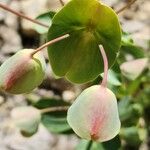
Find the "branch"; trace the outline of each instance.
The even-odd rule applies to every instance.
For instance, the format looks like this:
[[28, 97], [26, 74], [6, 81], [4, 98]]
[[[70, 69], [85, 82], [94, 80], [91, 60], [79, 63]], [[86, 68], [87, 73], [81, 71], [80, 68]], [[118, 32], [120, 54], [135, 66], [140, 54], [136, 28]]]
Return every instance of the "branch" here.
[[55, 107], [45, 108], [40, 110], [42, 114], [43, 113], [46, 113], [58, 111], [67, 111], [69, 107], [70, 106], [57, 106], [59, 107]]
[[64, 6], [66, 4], [62, 1], [64, 0], [59, 0], [61, 5]]
[[[0, 8], [1, 8], [10, 12], [20, 17], [32, 22], [41, 26], [46, 27], [44, 28], [49, 28], [49, 26], [39, 21], [29, 17], [23, 14], [12, 9], [6, 5], [5, 5], [1, 3], [0, 4]], [[138, 0], [133, 0], [130, 2], [125, 6], [117, 11], [115, 12], [118, 14], [125, 10], [126, 8], [130, 7], [133, 3], [137, 1]], [[59, 0], [62, 5], [63, 7], [64, 5], [64, 4], [63, 0]]]
[[128, 8], [138, 0], [130, 0], [132, 1], [126, 4], [128, 5], [126, 5], [117, 11], [115, 12], [118, 14], [122, 12], [123, 11]]
[[25, 15], [10, 8], [8, 6], [1, 3], [0, 4], [0, 8], [1, 8], [10, 12], [20, 17], [32, 22], [41, 26], [46, 27], [44, 28], [49, 28], [49, 26], [43, 23], [29, 17]]
[[103, 79], [101, 85], [105, 87], [107, 86], [107, 82], [108, 72], [108, 60], [104, 49], [102, 45], [99, 46], [103, 59], [104, 67], [104, 74]]
[[65, 34], [65, 35], [58, 37], [46, 43], [38, 48], [32, 53], [31, 52], [31, 56], [32, 56], [46, 47], [48, 47], [50, 45], [62, 40], [69, 37], [69, 34]]

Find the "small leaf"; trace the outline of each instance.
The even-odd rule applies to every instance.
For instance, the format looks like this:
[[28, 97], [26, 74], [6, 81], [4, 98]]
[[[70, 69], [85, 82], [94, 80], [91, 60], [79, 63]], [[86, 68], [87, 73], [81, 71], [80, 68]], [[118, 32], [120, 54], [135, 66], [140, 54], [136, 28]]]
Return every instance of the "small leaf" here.
[[135, 45], [133, 40], [130, 35], [130, 34], [123, 32], [122, 37], [121, 43], [120, 54], [121, 56], [119, 57], [123, 57], [127, 54], [133, 55], [132, 56], [136, 59], [136, 58], [140, 58], [144, 57], [144, 52], [143, 48], [142, 48], [139, 46]]
[[[71, 129], [67, 122], [66, 118], [67, 114], [67, 111], [54, 111], [56, 112], [51, 112], [42, 114], [42, 122], [45, 127], [51, 132], [56, 133], [67, 133], [71, 132]], [[41, 99], [41, 100], [34, 104], [34, 106], [40, 109], [53, 107], [62, 106], [69, 106], [70, 104], [66, 102], [62, 101], [64, 100], [48, 99]]]
[[[106, 51], [109, 63], [109, 67], [112, 66], [116, 58], [118, 50], [119, 50], [121, 42], [121, 32], [119, 22], [117, 16], [113, 10], [109, 7], [101, 3], [96, 0], [72, 0], [55, 15], [52, 21], [52, 25], [49, 30], [48, 35], [48, 41], [49, 41], [64, 34], [69, 33], [70, 37], [48, 47], [48, 52], [51, 65], [54, 72], [57, 76], [61, 77], [65, 76], [69, 81], [76, 83], [83, 83], [91, 81], [95, 79], [99, 74], [103, 72], [103, 61], [100, 52], [99, 48], [99, 44], [103, 45]], [[86, 13], [90, 11], [90, 13]]]
[[137, 127], [133, 126], [132, 127], [124, 128], [122, 128], [120, 134], [122, 139], [123, 139], [129, 144], [127, 145], [137, 146], [141, 144], [142, 140], [140, 138], [139, 133], [139, 129]]
[[138, 122], [139, 118], [142, 114], [143, 111], [141, 105], [139, 104], [135, 104], [132, 102], [130, 97], [124, 97], [119, 103], [118, 107], [120, 119], [121, 119], [122, 126], [127, 126], [125, 127], [129, 126], [134, 125]]
[[66, 117], [54, 117], [50, 115], [50, 112], [47, 116], [46, 114], [42, 116], [42, 122], [44, 125], [50, 132], [55, 133], [66, 133], [71, 130], [71, 129], [66, 120]]
[[[108, 83], [113, 85], [116, 86], [120, 86], [121, 84], [121, 83], [118, 78], [117, 74], [112, 70], [110, 69], [108, 72]], [[104, 74], [101, 74], [102, 78]]]
[[[52, 23], [52, 19], [55, 14], [55, 12], [50, 11], [45, 13], [39, 15], [39, 16], [36, 17], [36, 21], [37, 20], [50, 27]], [[37, 32], [41, 34], [44, 34], [48, 32], [48, 28], [42, 26], [37, 24], [35, 24], [34, 27]]]

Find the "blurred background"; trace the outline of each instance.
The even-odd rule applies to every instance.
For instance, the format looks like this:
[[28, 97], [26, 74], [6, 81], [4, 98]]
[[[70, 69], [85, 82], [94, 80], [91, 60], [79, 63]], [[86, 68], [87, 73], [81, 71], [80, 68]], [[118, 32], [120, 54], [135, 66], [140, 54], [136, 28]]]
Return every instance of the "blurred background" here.
[[[38, 129], [37, 133], [30, 137], [26, 137], [22, 136], [18, 129], [12, 123], [10, 115], [13, 108], [20, 106], [33, 105], [38, 107], [43, 99], [47, 104], [47, 101], [62, 100], [67, 103], [71, 103], [81, 91], [90, 85], [98, 82], [101, 78], [91, 83], [84, 85], [74, 85], [63, 79], [55, 79], [54, 75], [48, 62], [47, 50], [43, 52], [47, 62], [46, 76], [44, 82], [36, 89], [32, 93], [21, 95], [11, 95], [1, 92], [0, 93], [0, 150], [73, 150], [75, 149], [82, 150], [86, 149], [87, 141], [82, 141], [73, 134], [59, 134], [59, 132], [55, 133], [55, 129], [52, 129], [44, 118]], [[130, 80], [126, 77], [122, 77], [121, 73], [116, 71], [111, 74], [110, 85], [111, 89], [115, 91], [118, 99], [119, 111], [122, 123], [122, 129], [119, 136], [119, 141], [121, 144], [121, 149], [132, 150], [150, 150], [150, 74], [148, 69], [144, 69], [142, 73], [134, 80]], [[150, 0], [137, 0], [137, 2], [123, 12], [118, 15], [124, 32], [123, 42], [124, 43], [121, 48], [122, 51], [118, 59], [118, 65], [128, 60], [146, 57], [149, 57], [150, 47]], [[46, 41], [46, 37], [44, 29], [34, 24], [0, 8], [0, 65], [8, 58], [22, 48], [36, 48]], [[59, 0], [0, 0], [0, 2], [7, 5], [15, 10], [23, 13], [30, 17], [35, 18], [41, 14], [50, 11], [58, 11], [62, 7]], [[116, 10], [117, 10], [126, 4], [130, 0], [100, 0], [107, 4]], [[120, 149], [117, 147], [106, 148], [104, 145], [103, 149], [114, 150]], [[91, 149], [96, 150], [101, 150], [95, 143]], [[39, 20], [46, 23], [50, 20], [45, 20], [42, 18], [38, 17]]]

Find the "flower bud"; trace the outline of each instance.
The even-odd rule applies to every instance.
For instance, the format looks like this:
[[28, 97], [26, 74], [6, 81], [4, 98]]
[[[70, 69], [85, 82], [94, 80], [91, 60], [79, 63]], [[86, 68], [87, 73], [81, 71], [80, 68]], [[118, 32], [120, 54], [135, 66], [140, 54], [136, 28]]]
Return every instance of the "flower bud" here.
[[25, 49], [18, 52], [3, 63], [0, 67], [0, 89], [9, 93], [13, 94], [17, 94], [26, 93], [31, 91], [39, 85], [40, 85], [43, 80], [45, 73], [45, 61], [43, 57], [40, 53], [38, 53], [33, 56], [30, 54], [35, 50], [31, 49]]
[[31, 106], [24, 106], [20, 107], [17, 107], [12, 110], [11, 115], [12, 120], [15, 126], [20, 129], [21, 132], [25, 134], [23, 135], [31, 135], [35, 133], [38, 129], [39, 124], [41, 120], [41, 114], [39, 110]]
[[69, 109], [68, 112], [67, 119], [69, 124], [72, 128], [76, 134], [82, 138], [89, 140], [99, 141], [101, 142], [106, 141], [111, 139], [117, 135], [120, 129], [120, 122], [118, 113], [117, 102], [116, 98], [112, 91], [102, 86], [96, 85], [95, 85], [83, 91], [75, 101]]

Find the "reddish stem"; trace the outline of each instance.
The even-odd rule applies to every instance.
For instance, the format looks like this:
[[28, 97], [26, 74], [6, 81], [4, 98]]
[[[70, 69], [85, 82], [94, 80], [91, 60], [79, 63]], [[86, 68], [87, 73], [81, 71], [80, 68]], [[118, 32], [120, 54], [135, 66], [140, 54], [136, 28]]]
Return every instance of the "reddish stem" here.
[[38, 48], [33, 52], [31, 53], [31, 57], [32, 56], [38, 52], [52, 44], [53, 44], [66, 38], [69, 37], [69, 34], [65, 34], [65, 35], [58, 37], [46, 43]]
[[53, 107], [45, 108], [40, 110], [42, 114], [43, 113], [46, 113], [58, 111], [67, 111], [69, 107], [70, 106], [59, 106], [57, 107]]
[[32, 22], [41, 26], [46, 27], [44, 28], [49, 28], [49, 26], [41, 22], [31, 18], [23, 14], [8, 7], [8, 6], [1, 3], [0, 4], [0, 8], [4, 8], [3, 9], [8, 11], [20, 17]]
[[107, 86], [107, 82], [108, 72], [108, 60], [104, 49], [102, 45], [99, 46], [103, 59], [104, 67], [104, 74], [103, 79], [101, 85], [105, 87]]
[[62, 1], [64, 0], [59, 0], [62, 6], [63, 6], [66, 4]]
[[128, 4], [124, 6], [117, 11], [116, 12], [118, 15], [120, 13], [131, 6], [131, 5], [137, 1], [138, 0], [131, 0], [131, 2], [127, 3]]

